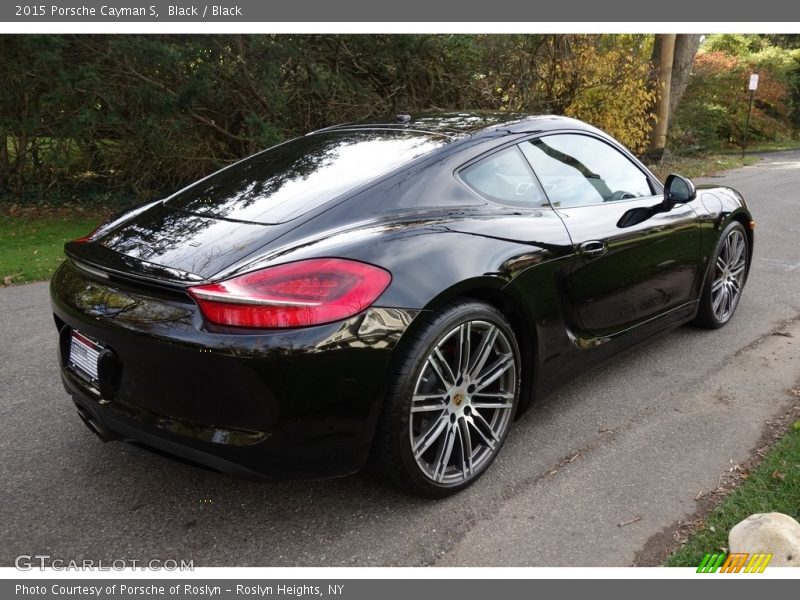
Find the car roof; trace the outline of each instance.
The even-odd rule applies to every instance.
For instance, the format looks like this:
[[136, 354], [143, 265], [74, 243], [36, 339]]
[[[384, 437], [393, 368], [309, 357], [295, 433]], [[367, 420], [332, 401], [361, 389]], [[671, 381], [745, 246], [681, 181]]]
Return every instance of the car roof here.
[[308, 135], [324, 132], [333, 132], [338, 130], [371, 129], [391, 129], [420, 131], [451, 136], [455, 138], [502, 131], [509, 133], [529, 133], [559, 129], [573, 129], [597, 132], [595, 128], [581, 121], [569, 117], [554, 115], [529, 115], [499, 111], [443, 112], [438, 111], [434, 112], [428, 112], [399, 114], [392, 118], [369, 120], [339, 124], [312, 132]]

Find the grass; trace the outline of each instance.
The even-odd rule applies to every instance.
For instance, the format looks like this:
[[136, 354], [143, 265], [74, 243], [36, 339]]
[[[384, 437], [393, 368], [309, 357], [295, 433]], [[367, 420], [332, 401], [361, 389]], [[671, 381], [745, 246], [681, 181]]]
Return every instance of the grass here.
[[[782, 140], [784, 141], [761, 142], [753, 144], [749, 144], [747, 148], [747, 153], [770, 152], [793, 150], [800, 149], [800, 140]], [[737, 154], [741, 155], [741, 149], [731, 149], [724, 152], [726, 154]]]
[[754, 154], [765, 152], [773, 152], [800, 149], [800, 140], [789, 140], [787, 141], [764, 142], [748, 146], [746, 156], [742, 158], [740, 149], [733, 148], [723, 149], [705, 154], [683, 156], [672, 154], [665, 158], [661, 163], [648, 165], [654, 174], [663, 182], [669, 173], [677, 173], [690, 179], [710, 176], [723, 171], [738, 168], [756, 163], [760, 158]]
[[63, 259], [63, 245], [67, 241], [81, 237], [92, 231], [105, 216], [72, 210], [30, 210], [11, 213], [7, 211], [0, 212], [0, 285], [10, 285], [48, 279]]
[[753, 164], [759, 161], [757, 156], [748, 155], [743, 158], [739, 155], [733, 154], [716, 153], [706, 155], [684, 156], [673, 155], [665, 158], [661, 163], [648, 165], [654, 174], [663, 182], [670, 173], [676, 173], [690, 179], [710, 176], [723, 171]]
[[800, 422], [799, 420], [766, 456], [762, 463], [748, 474], [740, 486], [708, 515], [686, 544], [666, 560], [665, 566], [697, 567], [707, 552], [727, 551], [729, 529], [753, 513], [780, 512], [800, 519]]

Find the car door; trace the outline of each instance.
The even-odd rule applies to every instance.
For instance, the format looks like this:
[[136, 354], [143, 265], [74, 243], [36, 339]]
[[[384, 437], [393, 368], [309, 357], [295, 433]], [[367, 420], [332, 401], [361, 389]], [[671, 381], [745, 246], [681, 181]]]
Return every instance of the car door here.
[[573, 133], [559, 133], [543, 136], [523, 142], [520, 147], [540, 181], [551, 203], [565, 224], [577, 254], [566, 291], [566, 300], [577, 315], [584, 332], [591, 336], [613, 335], [670, 312], [691, 301], [693, 285], [700, 269], [701, 233], [696, 213], [689, 204], [679, 204], [667, 210], [657, 189], [646, 173], [621, 151], [602, 139], [590, 135]]

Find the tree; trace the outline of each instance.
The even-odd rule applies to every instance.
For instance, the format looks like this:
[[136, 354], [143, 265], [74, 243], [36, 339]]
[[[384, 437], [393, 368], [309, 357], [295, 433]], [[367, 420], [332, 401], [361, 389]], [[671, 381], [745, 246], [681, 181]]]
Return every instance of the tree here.
[[656, 36], [653, 50], [655, 59], [653, 62], [656, 69], [656, 75], [655, 79], [657, 94], [655, 109], [655, 120], [648, 157], [652, 160], [661, 161], [666, 145], [666, 139], [669, 117], [671, 86], [676, 34], [660, 34]]
[[651, 60], [653, 67], [651, 74], [651, 84], [659, 95], [655, 109], [656, 121], [653, 125], [653, 134], [651, 138], [651, 145], [647, 155], [652, 160], [661, 161], [666, 145], [666, 138], [670, 123], [689, 83], [693, 63], [702, 38], [699, 34], [672, 34], [668, 35], [655, 35]]
[[[734, 34], [708, 35], [694, 61], [692, 76], [682, 101], [675, 111], [670, 126], [670, 145], [677, 152], [692, 152], [713, 150], [722, 147], [741, 147], [748, 106], [748, 81], [751, 73], [758, 73], [760, 77], [750, 120], [750, 137], [754, 142], [783, 141], [792, 138], [800, 128], [797, 110], [800, 100], [800, 48], [793, 48], [796, 41], [790, 37]], [[775, 45], [773, 41], [780, 41], [782, 45]]]
[[638, 154], [647, 148], [654, 93], [646, 84], [653, 36], [642, 34], [604, 35], [216, 35], [96, 35], [0, 36], [0, 81], [0, 134], [7, 144], [0, 147], [0, 194], [17, 197], [79, 198], [88, 195], [152, 198], [176, 189], [250, 153], [303, 133], [336, 123], [435, 109], [460, 111], [480, 109], [563, 114], [582, 119], [611, 133]]
[[692, 71], [692, 66], [703, 36], [699, 34], [677, 34], [675, 40], [675, 44], [673, 56], [673, 65], [671, 77], [671, 89], [669, 113], [669, 119], [672, 120], [676, 110], [682, 99], [689, 82]]

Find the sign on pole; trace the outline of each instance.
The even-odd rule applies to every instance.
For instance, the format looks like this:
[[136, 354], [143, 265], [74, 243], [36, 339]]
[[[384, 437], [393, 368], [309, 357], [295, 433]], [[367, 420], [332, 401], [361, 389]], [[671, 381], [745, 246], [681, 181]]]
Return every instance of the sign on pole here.
[[748, 87], [749, 93], [749, 102], [742, 146], [742, 158], [744, 158], [746, 149], [750, 117], [753, 102], [754, 94], [758, 87], [759, 75], [756, 73], [751, 73]]

